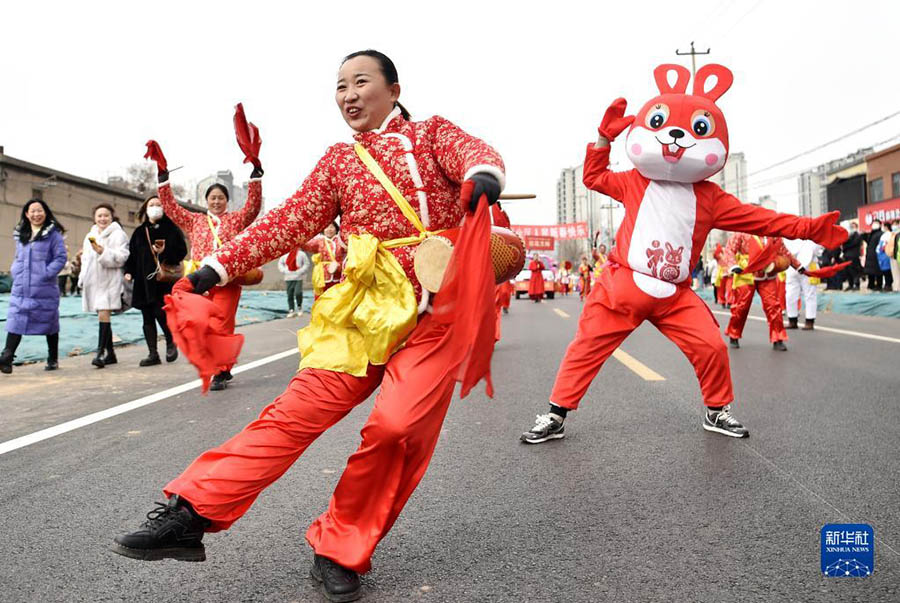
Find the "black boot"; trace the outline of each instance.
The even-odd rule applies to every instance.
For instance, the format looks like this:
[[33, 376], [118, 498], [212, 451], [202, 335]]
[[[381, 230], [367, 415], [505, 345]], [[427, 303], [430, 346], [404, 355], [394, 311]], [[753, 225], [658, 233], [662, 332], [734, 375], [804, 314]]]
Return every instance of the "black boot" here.
[[147, 367], [161, 364], [161, 360], [157, 350], [157, 333], [155, 325], [143, 325], [143, 331], [148, 348], [149, 354], [147, 358], [143, 359], [139, 362], [139, 367]]
[[148, 561], [153, 561], [168, 558], [184, 561], [206, 561], [205, 548], [202, 542], [204, 532], [211, 522], [197, 514], [186, 500], [174, 495], [169, 498], [167, 504], [157, 503], [157, 508], [147, 513], [147, 519], [136, 531], [115, 537], [112, 548], [113, 552], [130, 558]]
[[108, 327], [106, 338], [106, 353], [103, 359], [105, 365], [117, 364], [117, 359], [114, 351], [113, 342], [113, 334], [111, 326], [111, 323], [107, 323]]
[[348, 569], [325, 557], [315, 554], [314, 562], [310, 572], [313, 579], [323, 584], [323, 593], [329, 601], [340, 603], [355, 601], [362, 596], [359, 575], [355, 571]]
[[56, 334], [48, 335], [46, 336], [48, 345], [48, 356], [47, 363], [45, 367], [45, 371], [51, 371], [59, 369], [58, 360], [58, 333]]
[[736, 338], [731, 337], [729, 343], [730, 347], [736, 349], [740, 349], [739, 340]]
[[104, 356], [106, 344], [106, 339], [107, 333], [111, 331], [110, 327], [110, 323], [103, 322], [99, 322], [98, 345], [95, 358], [90, 362], [97, 368], [105, 368]]
[[798, 327], [798, 317], [788, 317], [788, 325], [784, 328], [789, 329], [797, 329]]
[[8, 349], [4, 349], [0, 354], [0, 373], [7, 374], [12, 374], [12, 363], [14, 358], [14, 354]]
[[802, 330], [814, 330], [814, 323], [815, 319], [806, 319], [804, 326], [803, 325]]
[[178, 351], [176, 346], [170, 334], [166, 340], [166, 361], [170, 363], [175, 361], [178, 357]]

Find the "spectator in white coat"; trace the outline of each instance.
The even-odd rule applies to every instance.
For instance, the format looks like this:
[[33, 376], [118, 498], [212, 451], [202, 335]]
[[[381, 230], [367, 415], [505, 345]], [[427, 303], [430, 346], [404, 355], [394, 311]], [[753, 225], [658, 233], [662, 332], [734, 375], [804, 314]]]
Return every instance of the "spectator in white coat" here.
[[97, 312], [99, 323], [98, 345], [96, 356], [91, 363], [99, 369], [117, 362], [113, 348], [113, 336], [111, 326], [111, 313], [122, 308], [122, 297], [124, 289], [123, 268], [129, 256], [129, 239], [117, 218], [113, 207], [102, 202], [93, 210], [94, 224], [83, 242], [82, 266], [79, 278], [79, 286], [83, 289], [82, 304], [84, 311]]
[[311, 263], [304, 251], [298, 248], [281, 257], [278, 262], [278, 269], [284, 276], [287, 292], [289, 312], [287, 318], [302, 315], [303, 286], [302, 282], [310, 268]]
[[[785, 329], [797, 329], [799, 316], [799, 302], [802, 296], [806, 319], [802, 330], [813, 330], [817, 309], [817, 291], [816, 282], [811, 282], [810, 277], [802, 274], [792, 267], [788, 267], [786, 274], [786, 313], [790, 324]], [[785, 239], [784, 244], [804, 269], [817, 269], [819, 257], [825, 248], [810, 240], [791, 240]]]

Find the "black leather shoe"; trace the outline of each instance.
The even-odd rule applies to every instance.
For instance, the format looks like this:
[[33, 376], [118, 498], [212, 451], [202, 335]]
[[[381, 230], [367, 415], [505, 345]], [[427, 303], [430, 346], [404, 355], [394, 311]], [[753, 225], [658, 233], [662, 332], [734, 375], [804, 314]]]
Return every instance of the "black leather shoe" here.
[[139, 364], [140, 367], [145, 367], [157, 365], [161, 364], [160, 356], [156, 353], [151, 353], [145, 358], [140, 361]]
[[788, 349], [784, 343], [783, 341], [777, 341], [773, 343], [773, 350], [780, 351], [787, 351]]
[[740, 348], [739, 340], [735, 338], [730, 338], [730, 340], [729, 344], [731, 348], [738, 349]]
[[784, 328], [789, 329], [798, 329], [798, 317], [789, 317], [788, 320], [788, 325]]
[[314, 562], [310, 572], [313, 579], [323, 584], [323, 595], [330, 601], [337, 603], [343, 603], [358, 600], [362, 595], [359, 576], [355, 571], [350, 570], [323, 556], [315, 555]]
[[210, 391], [221, 391], [226, 389], [227, 385], [227, 381], [221, 372], [213, 377], [210, 387]]
[[167, 558], [194, 562], [205, 561], [205, 549], [202, 540], [205, 529], [210, 525], [210, 521], [196, 514], [188, 502], [173, 494], [167, 504], [157, 503], [157, 508], [147, 513], [147, 520], [134, 532], [117, 536], [112, 547], [113, 552], [130, 558], [147, 561], [154, 561]]
[[59, 369], [59, 365], [57, 360], [53, 359], [48, 359], [48, 360], [44, 369], [46, 371], [54, 371]]

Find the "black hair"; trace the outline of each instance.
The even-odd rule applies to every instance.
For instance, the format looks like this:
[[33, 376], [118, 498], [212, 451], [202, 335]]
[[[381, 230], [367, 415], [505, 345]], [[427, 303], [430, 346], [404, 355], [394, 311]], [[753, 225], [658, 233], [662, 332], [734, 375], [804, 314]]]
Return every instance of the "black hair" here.
[[31, 240], [32, 232], [30, 221], [27, 217], [27, 213], [30, 206], [35, 203], [40, 203], [45, 214], [45, 221], [42, 230], [50, 225], [52, 225], [62, 233], [66, 231], [61, 223], [57, 220], [47, 204], [43, 200], [34, 198], [24, 204], [21, 213], [19, 222], [16, 228], [17, 236], [23, 244], [27, 243]]
[[333, 221], [328, 225], [334, 227], [336, 231], [336, 233], [339, 233], [340, 231], [340, 226], [337, 221]]
[[226, 201], [230, 201], [230, 195], [228, 190], [223, 184], [219, 183], [214, 183], [208, 187], [204, 195], [204, 199], [208, 199], [209, 196], [212, 191], [217, 189], [221, 191], [226, 197]]
[[112, 222], [120, 223], [120, 220], [116, 214], [115, 210], [113, 206], [107, 203], [101, 203], [92, 208], [92, 218], [95, 220], [96, 211], [101, 208], [106, 209], [110, 212], [112, 218]]
[[142, 223], [145, 221], [147, 209], [150, 200], [155, 199], [159, 199], [158, 195], [154, 194], [145, 198], [144, 202], [143, 202], [138, 211], [138, 221]]
[[[388, 84], [391, 85], [399, 83], [398, 73], [396, 67], [391, 59], [386, 55], [374, 49], [367, 49], [354, 52], [348, 55], [342, 60], [341, 65], [354, 58], [361, 56], [366, 56], [375, 59], [379, 64], [380, 69]], [[404, 119], [411, 120], [411, 115], [398, 100], [394, 105], [399, 108]]]

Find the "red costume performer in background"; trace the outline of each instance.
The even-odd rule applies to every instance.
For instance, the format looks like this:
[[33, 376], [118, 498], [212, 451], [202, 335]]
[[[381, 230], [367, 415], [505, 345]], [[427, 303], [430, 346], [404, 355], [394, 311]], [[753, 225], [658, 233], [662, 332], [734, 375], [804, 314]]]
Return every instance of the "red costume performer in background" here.
[[[205, 257], [212, 255], [219, 247], [232, 239], [251, 224], [257, 218], [262, 206], [262, 193], [261, 176], [250, 178], [248, 194], [245, 204], [241, 209], [216, 216], [211, 213], [193, 213], [177, 203], [168, 180], [159, 185], [158, 194], [166, 215], [170, 217], [188, 236], [191, 250], [191, 262], [197, 267]], [[239, 283], [233, 282], [221, 287], [216, 287], [208, 292], [209, 299], [221, 309], [224, 319], [224, 327], [228, 334], [234, 334], [235, 318], [241, 296], [242, 288]], [[233, 367], [229, 365], [220, 367], [221, 371], [228, 372]]]
[[578, 269], [579, 275], [580, 301], [583, 301], [590, 293], [593, 282], [593, 270], [590, 264], [588, 263], [586, 258], [583, 257]]
[[541, 301], [544, 295], [545, 287], [542, 271], [544, 270], [544, 265], [539, 259], [532, 259], [528, 266], [530, 273], [529, 288], [528, 292], [531, 299], [537, 303]]
[[796, 269], [800, 267], [799, 263], [786, 247], [780, 237], [769, 238], [742, 233], [735, 233], [729, 238], [724, 251], [724, 260], [731, 270], [740, 266], [738, 256], [749, 258], [771, 244], [777, 248], [778, 259], [774, 268], [769, 271], [761, 270], [751, 274], [738, 274], [734, 278], [733, 294], [734, 298], [731, 308], [731, 318], [725, 331], [726, 336], [734, 340], [740, 340], [751, 306], [754, 293], [758, 291], [769, 327], [769, 337], [771, 343], [787, 341], [788, 336], [784, 327], [780, 289], [777, 274], [786, 270], [789, 265]]
[[[305, 535], [316, 553], [357, 572], [369, 571], [372, 552], [390, 528], [427, 469], [452, 395], [460, 364], [459, 351], [443, 344], [445, 328], [427, 311], [421, 315], [402, 348], [378, 364], [363, 361], [361, 374], [305, 366], [294, 376], [285, 392], [264, 409], [258, 418], [224, 444], [206, 452], [164, 489], [167, 496], [176, 494], [190, 502], [197, 513], [212, 522], [207, 531], [225, 530], [244, 514], [262, 490], [281, 476], [316, 438], [381, 387], [364, 428], [359, 449], [349, 459], [326, 512], [313, 522]], [[350, 247], [347, 264], [354, 256], [353, 238], [375, 237], [380, 241], [416, 239], [421, 235], [350, 144], [343, 143], [331, 146], [297, 192], [203, 262], [217, 271], [223, 282], [270, 261], [301, 245], [341, 215], [341, 237]], [[458, 227], [465, 214], [459, 199], [472, 194], [472, 179], [489, 174], [503, 185], [503, 160], [490, 146], [438, 116], [422, 122], [407, 121], [396, 108], [377, 130], [354, 134], [355, 141], [374, 158], [429, 231]], [[376, 261], [398, 264], [412, 303], [424, 312], [429, 303], [413, 272], [414, 242], [390, 249]], [[328, 301], [346, 282], [317, 299], [317, 305]], [[354, 278], [358, 271], [347, 268], [343, 278]]]
[[[733, 421], [726, 408], [734, 399], [727, 351], [709, 307], [691, 290], [691, 269], [696, 263], [711, 228], [815, 240], [831, 248], [846, 239], [846, 230], [836, 226], [837, 212], [814, 218], [787, 215], [743, 203], [707, 179], [724, 167], [728, 152], [727, 123], [715, 102], [730, 86], [733, 74], [721, 65], [707, 65], [698, 70], [692, 96], [685, 93], [691, 73], [680, 65], [662, 65], [653, 72], [661, 95], [646, 103], [635, 117], [625, 117], [626, 100], [616, 99], [603, 117], [597, 143], [588, 145], [584, 167], [585, 186], [622, 202], [626, 211], [610, 256], [610, 268], [603, 271], [582, 312], [576, 335], [567, 349], [550, 396], [551, 412], [542, 417], [564, 417], [566, 411], [576, 408], [602, 365], [627, 336], [644, 321], [650, 321], [690, 359], [699, 380], [704, 404], [715, 410], [712, 421]], [[610, 142], [630, 126], [625, 148], [636, 169], [617, 173], [609, 170]], [[561, 422], [554, 427], [540, 417], [537, 426], [522, 436], [523, 441], [537, 443], [561, 435]], [[709, 429], [739, 438], [749, 434], [736, 421], [726, 429]], [[674, 70], [678, 82], [670, 84], [666, 75]], [[711, 75], [717, 80], [709, 91], [704, 87]], [[555, 436], [546, 429], [558, 429]]]
[[342, 273], [343, 262], [346, 257], [347, 248], [339, 234], [330, 238], [323, 234], [319, 234], [308, 241], [300, 247], [305, 251], [312, 254], [314, 266], [312, 279], [316, 298], [326, 290], [340, 282]]

